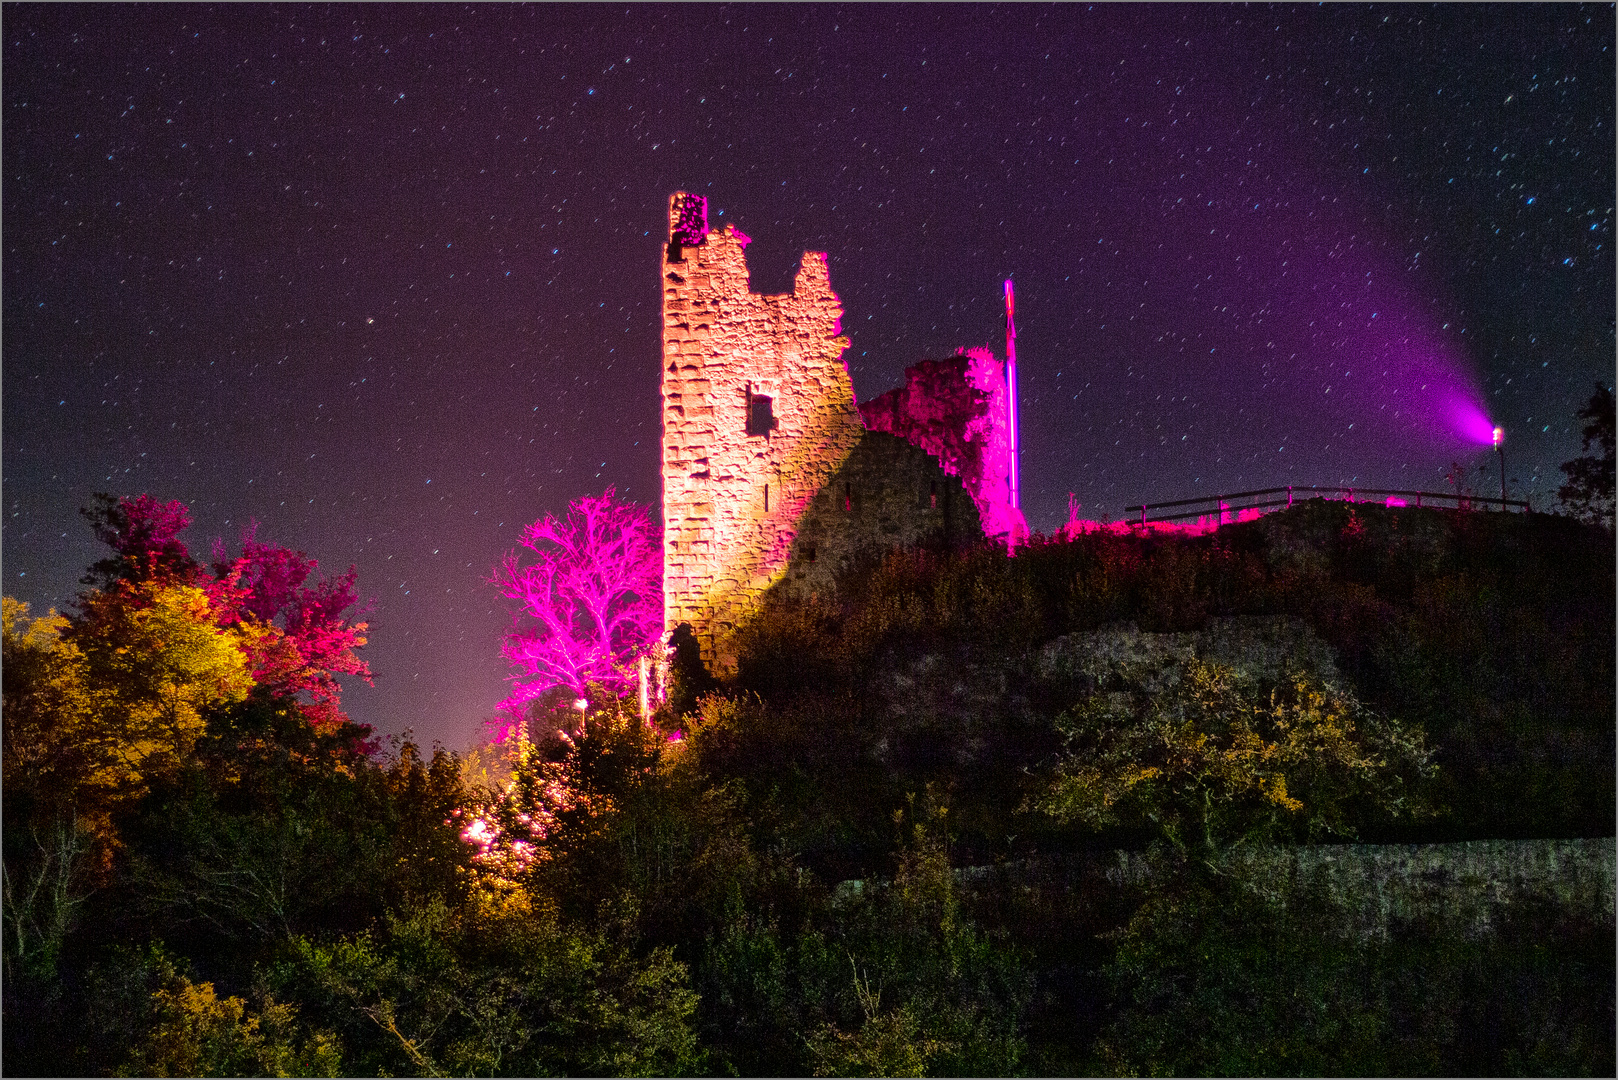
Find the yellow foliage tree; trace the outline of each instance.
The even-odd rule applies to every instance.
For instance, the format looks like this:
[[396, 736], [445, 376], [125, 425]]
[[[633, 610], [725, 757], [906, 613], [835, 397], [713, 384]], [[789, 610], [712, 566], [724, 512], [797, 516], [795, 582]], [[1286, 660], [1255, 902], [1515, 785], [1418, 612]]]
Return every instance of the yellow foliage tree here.
[[153, 992], [156, 1022], [124, 1070], [124, 1074], [167, 1077], [249, 1075], [278, 1077], [342, 1075], [340, 1042], [331, 1033], [318, 1031], [299, 1038], [296, 1007], [267, 1000], [256, 1015], [239, 996], [219, 999], [211, 982], [196, 983], [176, 974], [169, 985]]
[[55, 613], [31, 620], [27, 603], [4, 597], [4, 767], [8, 825], [51, 827], [70, 820], [92, 832], [102, 864], [116, 843], [111, 817], [146, 791], [153, 776], [177, 767], [190, 753], [203, 730], [206, 709], [243, 699], [253, 685], [242, 644], [251, 627], [221, 629], [202, 589], [175, 584], [134, 587], [122, 584], [109, 591], [86, 594], [83, 617], [72, 623]]
[[110, 594], [92, 593], [84, 601], [85, 616], [72, 635], [88, 662], [93, 683], [104, 701], [100, 736], [104, 743], [102, 784], [139, 789], [145, 774], [186, 757], [205, 726], [203, 714], [207, 708], [244, 699], [253, 685], [244, 648], [244, 635], [253, 631], [222, 628], [204, 590], [184, 584], [158, 584], [143, 588], [120, 587]]
[[60, 758], [61, 743], [89, 727], [98, 711], [94, 695], [90, 689], [84, 656], [77, 646], [62, 639], [68, 621], [53, 610], [45, 616], [30, 620], [28, 604], [7, 596], [0, 600], [0, 626], [3, 630], [3, 702], [5, 711], [3, 765], [4, 785], [9, 788], [16, 784], [55, 786], [74, 781], [60, 774], [68, 763]]
[[1182, 851], [1197, 846], [1208, 853], [1233, 843], [1290, 838], [1314, 840], [1326, 835], [1353, 836], [1356, 819], [1368, 813], [1396, 816], [1424, 812], [1415, 783], [1433, 771], [1424, 734], [1366, 709], [1344, 691], [1298, 675], [1262, 697], [1226, 667], [1193, 661], [1177, 687], [1151, 698], [1120, 693], [1097, 695], [1058, 719], [1069, 745], [1052, 784], [1032, 805], [1056, 818], [1098, 829], [1114, 824], [1145, 825]]

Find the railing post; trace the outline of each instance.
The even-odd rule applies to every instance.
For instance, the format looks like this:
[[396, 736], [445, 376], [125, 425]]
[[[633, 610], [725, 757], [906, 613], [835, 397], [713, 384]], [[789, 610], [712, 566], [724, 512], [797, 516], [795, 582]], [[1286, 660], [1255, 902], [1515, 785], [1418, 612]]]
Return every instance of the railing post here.
[[1291, 484], [1287, 488], [1287, 507], [1290, 509], [1293, 505], [1293, 490]]

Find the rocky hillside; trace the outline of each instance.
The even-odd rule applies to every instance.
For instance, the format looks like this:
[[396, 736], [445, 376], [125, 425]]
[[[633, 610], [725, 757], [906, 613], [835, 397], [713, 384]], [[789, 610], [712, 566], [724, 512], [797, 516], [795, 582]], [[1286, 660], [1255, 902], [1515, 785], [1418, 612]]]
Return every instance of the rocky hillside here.
[[[835, 603], [775, 600], [747, 632], [735, 692], [755, 694], [803, 731], [836, 730], [836, 746], [808, 748], [796, 768], [829, 770], [816, 778], [837, 800], [844, 823], [877, 844], [889, 805], [930, 783], [950, 796], [964, 840], [978, 858], [1013, 857], [1025, 848], [1065, 842], [1018, 810], [1061, 745], [1055, 718], [1098, 695], [1156, 696], [1174, 687], [1191, 661], [1224, 665], [1259, 695], [1297, 675], [1311, 676], [1385, 716], [1426, 731], [1440, 770], [1430, 794], [1442, 813], [1418, 825], [1365, 822], [1364, 838], [1406, 841], [1609, 835], [1614, 794], [1614, 590], [1612, 538], [1601, 530], [1560, 518], [1314, 501], [1198, 537], [1094, 535], [1035, 542], [1009, 558], [989, 547], [968, 554], [901, 550], [860, 569]], [[865, 777], [853, 792], [844, 787], [848, 776]]]

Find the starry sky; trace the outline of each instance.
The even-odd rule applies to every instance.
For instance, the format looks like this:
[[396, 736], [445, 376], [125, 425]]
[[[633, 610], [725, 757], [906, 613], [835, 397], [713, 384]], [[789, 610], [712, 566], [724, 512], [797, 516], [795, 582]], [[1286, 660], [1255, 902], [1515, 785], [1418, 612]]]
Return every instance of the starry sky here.
[[1126, 504], [1292, 483], [1443, 490], [1451, 461], [1497, 491], [1496, 456], [1466, 428], [1503, 424], [1511, 494], [1547, 505], [1580, 441], [1575, 411], [1614, 370], [1614, 8], [1610, 6], [478, 6], [7, 6], [0, 12], [3, 127], [3, 568], [5, 592], [44, 608], [70, 604], [98, 548], [77, 511], [98, 491], [184, 500], [194, 551], [257, 520], [261, 537], [307, 552], [333, 573], [355, 565], [371, 610], [374, 687], [349, 686], [346, 708], [380, 729], [465, 747], [506, 690], [499, 644], [511, 616], [486, 578], [524, 524], [609, 485], [644, 505], [658, 502], [659, 252], [671, 190], [707, 194], [713, 222], [743, 227], [756, 290], [784, 292], [803, 249], [828, 251], [861, 400], [899, 384], [909, 363], [1001, 340], [1001, 279], [1017, 281], [1025, 513], [1036, 530], [1060, 524], [1073, 492], [1085, 517], [1119, 516]]

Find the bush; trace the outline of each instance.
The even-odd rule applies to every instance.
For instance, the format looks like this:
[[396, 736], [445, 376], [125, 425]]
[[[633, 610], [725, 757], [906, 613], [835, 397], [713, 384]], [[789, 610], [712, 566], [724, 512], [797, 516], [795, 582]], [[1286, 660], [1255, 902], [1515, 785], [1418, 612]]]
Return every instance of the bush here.
[[1431, 816], [1422, 789], [1432, 773], [1424, 735], [1364, 708], [1352, 697], [1301, 674], [1272, 689], [1246, 685], [1229, 668], [1193, 661], [1177, 686], [1154, 696], [1119, 692], [1096, 696], [1057, 719], [1069, 742], [1050, 788], [1032, 801], [1036, 808], [1059, 819], [1098, 829], [1117, 824], [1145, 825], [1180, 851], [1211, 859], [1228, 845], [1355, 836], [1361, 819]]
[[1382, 936], [1361, 933], [1352, 915], [1318, 881], [1253, 877], [1227, 864], [1221, 874], [1178, 873], [1167, 865], [1154, 894], [1117, 936], [1117, 953], [1105, 969], [1113, 990], [1113, 1017], [1099, 1041], [1097, 1070], [1120, 1075], [1610, 1075], [1614, 1069], [1612, 955], [1614, 931], [1611, 913], [1588, 913], [1548, 897], [1489, 904], [1456, 920], [1395, 921]]

